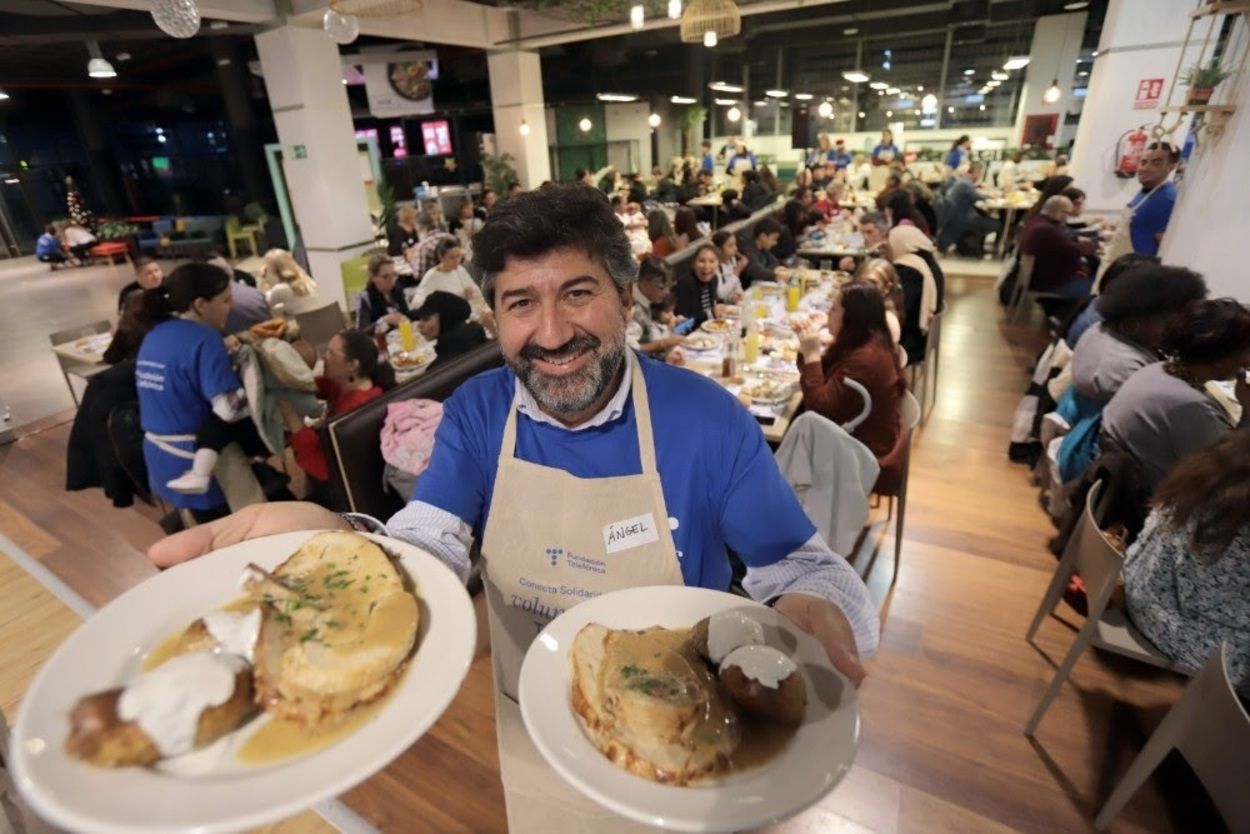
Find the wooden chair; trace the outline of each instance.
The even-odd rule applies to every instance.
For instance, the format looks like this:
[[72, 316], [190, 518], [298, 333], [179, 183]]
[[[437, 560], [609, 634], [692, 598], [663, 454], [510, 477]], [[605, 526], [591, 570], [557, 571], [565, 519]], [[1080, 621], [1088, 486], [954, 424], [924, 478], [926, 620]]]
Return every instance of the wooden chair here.
[[[70, 379], [71, 375], [85, 380], [109, 366], [78, 361], [54, 350], [59, 365], [75, 406], [79, 406], [79, 398]], [[113, 325], [107, 320], [101, 320], [90, 324], [55, 332], [48, 337], [53, 348], [68, 344], [80, 339], [110, 332]]]
[[[908, 366], [909, 380], [909, 388], [914, 392], [916, 388], [917, 377], [920, 376], [920, 393], [918, 397], [921, 410], [920, 425], [925, 423], [928, 413], [936, 402], [940, 355], [941, 325], [947, 306], [945, 302], [933, 317], [927, 334], [923, 356], [920, 362]], [[933, 402], [925, 408], [930, 397], [930, 388]]]
[[301, 337], [313, 345], [319, 354], [323, 353], [330, 339], [348, 326], [345, 315], [336, 301], [322, 307], [296, 314], [295, 319], [299, 326]]
[[1090, 645], [1151, 665], [1180, 672], [1184, 671], [1173, 664], [1136, 631], [1121, 610], [1108, 610], [1107, 606], [1121, 575], [1124, 558], [1099, 527], [1102, 515], [1099, 497], [1107, 485], [1101, 480], [1090, 487], [1086, 500], [1086, 506], [1026, 635], [1030, 644], [1044, 617], [1051, 612], [1061, 596], [1073, 572], [1079, 572], [1086, 589], [1088, 612], [1086, 620], [1025, 728], [1025, 735], [1031, 737], [1078, 660]]
[[1009, 321], [1013, 323], [1017, 322], [1026, 309], [1029, 302], [1043, 299], [1072, 300], [1067, 297], [1056, 293], [1035, 291], [1030, 288], [1035, 266], [1035, 256], [1020, 253], [1016, 284], [1013, 290], [1012, 302], [1009, 306]]
[[1250, 771], [1250, 715], [1239, 699], [1227, 674], [1227, 645], [1221, 644], [1197, 673], [1117, 785], [1096, 817], [1095, 827], [1103, 831], [1171, 750], [1179, 750], [1201, 781], [1232, 832], [1250, 832], [1250, 796], [1247, 792], [1247, 775]]

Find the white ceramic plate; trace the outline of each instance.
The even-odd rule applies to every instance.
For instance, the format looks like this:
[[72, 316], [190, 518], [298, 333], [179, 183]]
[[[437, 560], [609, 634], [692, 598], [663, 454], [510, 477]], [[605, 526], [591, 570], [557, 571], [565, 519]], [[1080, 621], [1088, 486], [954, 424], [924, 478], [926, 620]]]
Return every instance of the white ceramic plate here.
[[733, 325], [726, 321], [721, 319], [710, 319], [700, 323], [700, 329], [707, 333], [722, 336], [726, 335], [733, 329]]
[[[849, 768], [857, 751], [860, 723], [854, 687], [830, 666], [822, 646], [813, 638], [797, 630], [772, 609], [745, 598], [706, 589], [670, 586], [629, 589], [602, 595], [571, 608], [548, 625], [532, 643], [523, 662], [519, 685], [520, 708], [530, 736], [549, 764], [579, 791], [615, 812], [645, 824], [683, 832], [726, 832], [747, 830], [788, 818], [817, 802], [835, 786]], [[568, 701], [571, 682], [567, 653], [577, 632], [592, 621], [614, 628], [639, 629], [651, 626], [689, 627], [705, 616], [735, 608], [765, 624], [767, 643], [793, 656], [806, 680], [809, 698], [804, 722], [786, 749], [769, 763], [709, 786], [675, 787], [650, 782], [612, 764], [588, 740]]]
[[412, 744], [439, 718], [458, 690], [471, 664], [477, 624], [468, 594], [459, 579], [436, 558], [404, 542], [369, 535], [396, 556], [415, 586], [420, 608], [419, 643], [409, 668], [385, 704], [364, 726], [327, 748], [268, 766], [240, 764], [233, 752], [266, 719], [258, 718], [211, 747], [152, 768], [101, 769], [77, 761], [63, 752], [71, 706], [83, 695], [117, 686], [137, 674], [147, 653], [170, 634], [238, 595], [237, 581], [249, 561], [269, 569], [278, 566], [314, 533], [306, 530], [239, 543], [170, 569], [130, 590], [96, 613], [67, 639], [40, 671], [21, 704], [12, 738], [13, 769], [17, 787], [35, 811], [55, 826], [86, 834], [153, 834], [157, 832], [224, 832], [254, 827], [290, 816], [322, 800], [336, 796], [380, 770]]

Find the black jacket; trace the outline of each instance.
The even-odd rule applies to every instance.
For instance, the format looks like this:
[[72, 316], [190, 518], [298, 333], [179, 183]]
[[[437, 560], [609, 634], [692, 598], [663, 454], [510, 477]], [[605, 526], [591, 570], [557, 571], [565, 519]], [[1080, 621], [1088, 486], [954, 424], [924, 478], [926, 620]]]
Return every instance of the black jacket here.
[[754, 238], [747, 232], [738, 233], [738, 247], [740, 252], [748, 258], [748, 265], [742, 273], [740, 279], [744, 289], [748, 289], [753, 281], [775, 281], [775, 268], [781, 264], [772, 251], [764, 252], [756, 246]]
[[691, 272], [677, 281], [673, 291], [676, 302], [676, 313], [695, 320], [696, 327], [712, 317], [712, 310], [717, 302], [716, 295], [718, 281], [715, 277], [706, 284], [697, 280]]
[[467, 352], [487, 342], [488, 338], [482, 325], [475, 322], [464, 322], [454, 327], [447, 332], [439, 334], [436, 346], [436, 358], [430, 367], [438, 367]]
[[900, 315], [901, 323], [899, 342], [907, 354], [909, 364], [916, 364], [923, 361], [926, 337], [919, 327], [919, 323], [923, 289], [923, 275], [911, 267], [895, 264], [895, 268], [899, 278], [904, 301], [904, 308]]
[[137, 396], [134, 360], [128, 360], [90, 377], [70, 433], [67, 452], [66, 489], [70, 491], [101, 487], [116, 507], [131, 507], [135, 493], [147, 495], [147, 474], [142, 451], [142, 433], [137, 426], [137, 421], [123, 419], [125, 412], [137, 417]]

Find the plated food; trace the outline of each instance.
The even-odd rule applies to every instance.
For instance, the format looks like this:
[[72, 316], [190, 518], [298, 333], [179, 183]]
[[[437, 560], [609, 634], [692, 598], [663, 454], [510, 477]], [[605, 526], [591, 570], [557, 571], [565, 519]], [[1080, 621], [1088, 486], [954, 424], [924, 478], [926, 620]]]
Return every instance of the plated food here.
[[402, 674], [415, 643], [419, 618], [416, 598], [405, 586], [395, 566], [377, 544], [352, 532], [324, 532], [313, 537], [271, 573], [251, 564], [243, 576], [244, 595], [202, 616], [161, 643], [149, 657], [143, 672], [119, 687], [83, 696], [71, 711], [66, 751], [77, 760], [104, 767], [147, 765], [210, 745], [262, 712], [305, 731], [306, 745], [289, 744], [276, 758], [317, 747], [318, 731], [344, 723], [357, 709], [383, 696]]
[[711, 336], [702, 334], [695, 334], [687, 337], [684, 346], [696, 351], [706, 351], [715, 349], [719, 347], [719, 342]]
[[726, 334], [733, 328], [728, 321], [719, 319], [709, 319], [701, 324], [699, 328], [706, 332], [717, 334]]
[[171, 569], [135, 587], [96, 613], [63, 643], [32, 683], [14, 724], [13, 770], [24, 797], [43, 818], [61, 828], [82, 832], [231, 831], [264, 825], [338, 794], [374, 773], [418, 739], [450, 703], [471, 663], [476, 629], [472, 606], [460, 580], [436, 558], [406, 543], [377, 536], [342, 532], [296, 532], [242, 542]]
[[853, 761], [860, 731], [853, 687], [831, 667], [821, 645], [772, 609], [742, 597], [695, 587], [668, 586], [629, 589], [601, 595], [571, 608], [547, 626], [529, 648], [521, 670], [518, 695], [525, 726], [538, 751], [566, 781], [589, 798], [630, 819], [668, 830], [695, 832], [743, 831], [783, 820], [814, 803], [834, 787]]
[[391, 354], [390, 360], [393, 367], [397, 369], [409, 370], [416, 369], [423, 367], [430, 362], [432, 357], [428, 353], [410, 352], [398, 352]]
[[639, 630], [614, 630], [595, 622], [580, 629], [569, 655], [572, 678], [570, 701], [592, 741], [610, 761], [635, 774], [658, 783], [693, 786], [735, 771], [761, 765], [781, 750], [801, 722], [807, 689], [794, 661], [775, 648], [763, 645], [763, 628], [758, 622], [734, 610], [703, 618], [690, 629], [671, 629], [660, 626]]
[[749, 380], [740, 391], [740, 395], [750, 398], [754, 403], [771, 404], [785, 402], [794, 393], [794, 385], [791, 381], [770, 377]]

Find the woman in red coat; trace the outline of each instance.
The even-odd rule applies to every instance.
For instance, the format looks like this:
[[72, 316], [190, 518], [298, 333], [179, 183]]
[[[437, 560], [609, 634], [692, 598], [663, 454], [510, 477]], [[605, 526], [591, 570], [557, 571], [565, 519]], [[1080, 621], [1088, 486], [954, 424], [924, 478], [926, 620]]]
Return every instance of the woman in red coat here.
[[902, 431], [898, 414], [899, 403], [905, 388], [895, 346], [886, 322], [884, 298], [877, 286], [867, 282], [853, 282], [846, 285], [836, 297], [828, 314], [828, 329], [834, 341], [824, 353], [816, 328], [810, 325], [800, 328], [800, 382], [804, 407], [840, 424], [848, 423], [862, 412], [865, 400], [860, 392], [846, 383], [848, 378], [863, 385], [873, 401], [869, 415], [850, 433], [874, 454], [882, 468], [874, 491], [889, 494], [897, 487], [901, 471]]
[[[376, 398], [395, 384], [394, 372], [389, 364], [381, 361], [377, 345], [368, 333], [356, 330], [346, 330], [331, 338], [324, 355], [324, 375], [316, 378], [318, 398], [328, 402], [324, 419], [333, 418], [352, 410]], [[327, 462], [316, 431], [304, 424], [302, 418], [283, 400], [281, 405], [296, 463], [312, 480], [324, 484], [329, 478]]]

